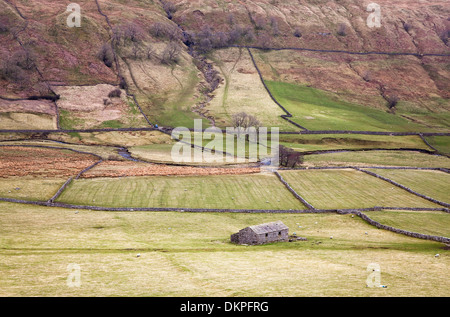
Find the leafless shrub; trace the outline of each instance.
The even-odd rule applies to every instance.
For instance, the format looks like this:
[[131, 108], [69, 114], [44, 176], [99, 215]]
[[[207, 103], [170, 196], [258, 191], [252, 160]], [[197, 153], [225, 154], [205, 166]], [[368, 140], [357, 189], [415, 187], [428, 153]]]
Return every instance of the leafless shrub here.
[[178, 59], [181, 52], [181, 47], [178, 43], [174, 42], [169, 42], [162, 53], [161, 62], [165, 64], [169, 64], [174, 62], [178, 62]]
[[9, 62], [14, 64], [25, 70], [29, 70], [33, 68], [35, 65], [35, 57], [31, 50], [29, 49], [25, 49], [20, 51], [15, 52], [9, 61]]
[[372, 79], [372, 75], [370, 71], [368, 70], [367, 70], [363, 73], [362, 77], [366, 82], [370, 82]]
[[270, 17], [270, 22], [272, 29], [272, 34], [275, 36], [279, 36], [280, 34], [280, 32], [278, 24], [278, 20], [274, 17], [272, 17], [274, 16]]
[[248, 114], [244, 112], [240, 112], [232, 115], [232, 121], [233, 127], [237, 128], [238, 130], [238, 134], [242, 132], [241, 131], [252, 127], [258, 130], [261, 124], [259, 120], [254, 116]]
[[264, 29], [266, 23], [266, 19], [264, 17], [258, 16], [254, 18], [254, 22], [256, 30], [260, 30]]
[[271, 36], [265, 33], [258, 35], [257, 45], [263, 48], [269, 48], [272, 40]]
[[439, 38], [440, 36], [440, 38], [443, 42], [444, 44], [448, 46], [450, 43], [449, 39], [450, 37], [450, 30], [445, 30], [441, 32]]
[[116, 89], [112, 90], [110, 93], [109, 91], [108, 97], [111, 98], [119, 98], [121, 95], [121, 90], [119, 89]]
[[233, 14], [231, 12], [229, 15], [228, 13], [227, 20], [228, 24], [230, 25], [234, 25], [235, 23], [235, 18]]
[[120, 76], [119, 83], [119, 87], [122, 89], [127, 89], [128, 87], [128, 86], [124, 77]]
[[293, 33], [295, 37], [299, 38], [303, 36], [302, 35], [300, 28], [297, 27], [294, 31], [294, 33]]
[[248, 29], [244, 29], [243, 38], [244, 41], [248, 43], [254, 42], [256, 39], [256, 37], [252, 29], [246, 28]]
[[227, 46], [230, 42], [230, 38], [229, 34], [225, 32], [219, 31], [220, 32], [216, 32], [214, 36], [213, 47], [215, 48], [219, 48]]
[[146, 46], [145, 51], [147, 59], [151, 59], [155, 52], [154, 53], [154, 49], [153, 46], [149, 45], [147, 45], [147, 48]]
[[125, 45], [129, 42], [138, 42], [143, 40], [144, 36], [144, 32], [142, 28], [136, 24], [132, 22], [129, 23], [117, 25], [112, 28], [112, 43], [116, 46]]
[[132, 58], [137, 59], [141, 57], [143, 52], [143, 48], [142, 48], [140, 43], [138, 42], [132, 42], [131, 50], [132, 56]]
[[0, 77], [5, 80], [11, 81], [17, 83], [23, 82], [26, 78], [24, 70], [21, 68], [16, 64], [12, 63], [8, 60], [5, 60], [2, 64], [0, 68]]
[[344, 23], [340, 23], [338, 26], [337, 34], [341, 36], [345, 36], [347, 35], [346, 30], [347, 28], [345, 24]]
[[104, 43], [101, 47], [97, 55], [98, 58], [108, 67], [112, 67], [114, 59], [114, 55], [113, 50], [110, 44], [108, 43]]
[[49, 85], [44, 82], [40, 81], [33, 85], [33, 89], [37, 92], [39, 96], [46, 96], [51, 95], [52, 92], [51, 91]]
[[5, 33], [7, 33], [9, 30], [8, 26], [4, 22], [0, 21], [0, 34]]
[[397, 95], [395, 94], [391, 95], [390, 95], [386, 97], [386, 99], [388, 103], [388, 107], [389, 109], [393, 109], [398, 103], [399, 99]]
[[151, 26], [150, 31], [150, 32], [154, 37], [159, 38], [166, 38], [172, 41], [179, 40], [181, 40], [182, 37], [181, 32], [178, 27], [172, 24], [166, 23], [156, 22]]
[[124, 26], [124, 36], [125, 40], [128, 40], [132, 42], [137, 42], [142, 40], [144, 35], [144, 31], [138, 25], [134, 23], [129, 23]]

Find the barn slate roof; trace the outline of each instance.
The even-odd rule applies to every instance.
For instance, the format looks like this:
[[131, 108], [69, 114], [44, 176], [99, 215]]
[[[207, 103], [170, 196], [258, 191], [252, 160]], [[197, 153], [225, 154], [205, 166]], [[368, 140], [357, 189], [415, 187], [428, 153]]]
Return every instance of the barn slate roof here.
[[288, 229], [288, 228], [284, 223], [280, 221], [275, 221], [277, 222], [273, 222], [257, 225], [249, 226], [250, 229], [257, 234], [262, 234], [266, 233], [279, 231]]

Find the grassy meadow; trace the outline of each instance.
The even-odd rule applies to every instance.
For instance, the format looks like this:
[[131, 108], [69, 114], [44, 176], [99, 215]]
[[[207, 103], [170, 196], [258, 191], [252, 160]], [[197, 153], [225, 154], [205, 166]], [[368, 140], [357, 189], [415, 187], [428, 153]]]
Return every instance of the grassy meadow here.
[[432, 170], [408, 170], [374, 169], [369, 170], [376, 173], [379, 175], [386, 177], [415, 191], [440, 201], [450, 203], [450, 175], [444, 172]]
[[44, 178], [46, 179], [33, 178], [13, 177], [15, 178], [0, 178], [0, 197], [5, 198], [21, 199], [25, 200], [40, 201], [45, 201], [51, 198], [68, 179], [56, 178]]
[[[324, 214], [253, 214], [150, 212], [113, 212], [81, 211], [33, 206], [20, 206], [8, 203], [0, 203], [0, 296], [248, 296], [440, 296], [450, 293], [449, 284], [442, 282], [450, 278], [448, 269], [449, 253], [439, 243], [407, 237], [372, 227], [359, 218], [348, 215]], [[234, 245], [229, 242], [230, 235], [247, 226], [281, 219], [294, 233], [309, 240], [250, 247]], [[367, 268], [370, 263], [379, 263], [381, 271], [381, 283], [388, 288], [366, 288]], [[80, 269], [80, 287], [74, 287], [69, 284], [69, 264], [78, 264]], [[442, 225], [433, 222], [429, 225], [442, 229]], [[440, 258], [433, 257], [440, 252]]]
[[179, 208], [256, 209], [305, 209], [301, 202], [296, 199], [273, 174], [253, 174], [251, 175], [191, 176], [165, 176], [81, 179], [73, 181], [58, 199], [58, 201], [77, 205], [87, 205], [109, 207], [142, 207]]
[[390, 166], [413, 167], [447, 168], [450, 167], [450, 160], [448, 157], [412, 151], [379, 150], [375, 151], [353, 151], [318, 154], [309, 155], [305, 156], [305, 166]]
[[417, 149], [430, 150], [430, 148], [423, 142], [419, 136], [389, 136], [385, 135], [339, 134], [280, 134], [280, 144], [302, 152], [309, 151], [315, 151], [347, 149], [368, 149], [372, 148], [397, 149]]

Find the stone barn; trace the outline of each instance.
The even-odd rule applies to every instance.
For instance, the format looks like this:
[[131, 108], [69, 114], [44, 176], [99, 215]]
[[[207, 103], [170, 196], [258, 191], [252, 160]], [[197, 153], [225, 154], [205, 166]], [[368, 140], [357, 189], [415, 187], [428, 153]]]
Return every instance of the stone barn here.
[[257, 225], [252, 226], [242, 229], [236, 233], [231, 235], [231, 242], [238, 244], [244, 244], [255, 245], [268, 243], [282, 241], [288, 241], [288, 232], [289, 228], [280, 221], [275, 221], [277, 222], [273, 222]]

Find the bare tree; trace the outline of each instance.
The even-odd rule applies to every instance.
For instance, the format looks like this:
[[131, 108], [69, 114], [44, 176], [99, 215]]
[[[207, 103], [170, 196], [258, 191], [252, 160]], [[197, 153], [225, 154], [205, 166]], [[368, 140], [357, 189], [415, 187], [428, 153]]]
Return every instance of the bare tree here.
[[280, 34], [280, 32], [278, 24], [278, 20], [273, 16], [271, 17], [270, 18], [270, 23], [272, 28], [272, 32], [274, 36], [279, 36]]
[[131, 23], [117, 25], [112, 28], [112, 43], [114, 46], [118, 46], [127, 44], [127, 42], [139, 42], [143, 40], [144, 36], [144, 32], [142, 28], [133, 22], [129, 22]]
[[9, 31], [9, 29], [6, 23], [5, 23], [1, 21], [0, 22], [0, 34], [3, 33], [5, 33]]
[[372, 75], [370, 71], [368, 70], [367, 70], [363, 73], [362, 77], [366, 82], [370, 82], [372, 79]]
[[403, 26], [405, 31], [408, 32], [412, 29], [412, 25], [411, 24], [407, 22], [403, 22]]
[[115, 89], [111, 91], [110, 91], [108, 95], [109, 98], [120, 98], [121, 94], [121, 90], [119, 89]]
[[15, 52], [10, 60], [11, 63], [15, 64], [21, 68], [25, 70], [29, 70], [33, 68], [35, 65], [35, 57], [34, 55], [28, 47], [23, 50]]
[[347, 28], [345, 24], [344, 23], [340, 23], [338, 26], [337, 34], [341, 36], [346, 36], [347, 32], [346, 34], [346, 28]]
[[386, 97], [386, 99], [388, 102], [388, 107], [389, 109], [393, 109], [398, 103], [399, 99], [397, 95], [395, 94], [391, 95], [390, 95]]
[[20, 68], [17, 64], [10, 62], [12, 61], [8, 59], [4, 61], [0, 67], [0, 76], [2, 79], [17, 83], [19, 83], [23, 82], [26, 78], [25, 73], [22, 68]]
[[263, 48], [268, 48], [270, 45], [272, 40], [271, 36], [266, 33], [263, 33], [258, 36], [257, 45]]
[[227, 17], [227, 21], [229, 25], [234, 25], [235, 23], [235, 18], [233, 14], [231, 13], [229, 13]]
[[257, 30], [261, 30], [265, 28], [264, 27], [266, 23], [266, 21], [264, 17], [258, 16], [254, 18], [254, 23]]
[[132, 42], [131, 53], [132, 51], [132, 56], [134, 59], [138, 59], [141, 55], [142, 51], [142, 48], [139, 42]]
[[97, 56], [100, 60], [104, 62], [104, 63], [107, 67], [111, 67], [113, 63], [114, 59], [114, 54], [111, 45], [108, 43], [104, 43], [101, 47], [97, 55]]
[[166, 23], [157, 22], [152, 25], [150, 29], [150, 33], [155, 37], [160, 38], [166, 38], [170, 40], [170, 41], [181, 40], [182, 36], [180, 29], [176, 26], [172, 24]]
[[143, 38], [144, 33], [143, 31], [137, 24], [133, 23], [129, 23], [124, 26], [124, 36], [125, 40], [128, 40], [132, 42], [138, 42], [142, 40]]
[[162, 53], [161, 62], [165, 64], [169, 64], [173, 62], [177, 62], [180, 54], [181, 52], [181, 47], [178, 43], [174, 42], [169, 42]]
[[146, 49], [145, 47], [146, 55], [147, 59], [151, 59], [155, 52], [153, 46], [151, 45], [147, 45]]
[[448, 46], [450, 43], [449, 39], [450, 37], [450, 29], [449, 29], [442, 31], [440, 34], [440, 38], [443, 42], [444, 44]]
[[294, 31], [294, 33], [293, 33], [295, 37], [299, 38], [303, 36], [302, 35], [301, 31], [299, 27], [297, 27]]

